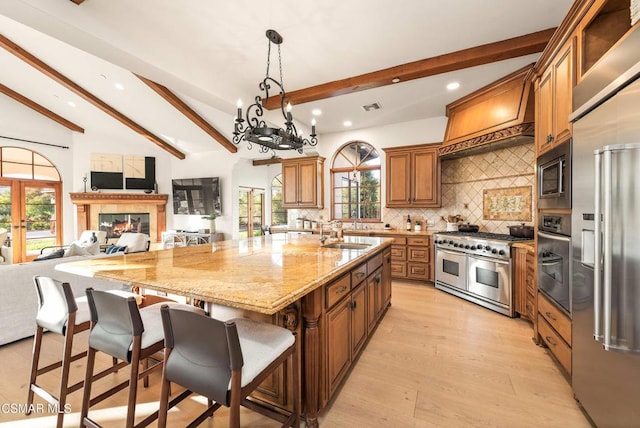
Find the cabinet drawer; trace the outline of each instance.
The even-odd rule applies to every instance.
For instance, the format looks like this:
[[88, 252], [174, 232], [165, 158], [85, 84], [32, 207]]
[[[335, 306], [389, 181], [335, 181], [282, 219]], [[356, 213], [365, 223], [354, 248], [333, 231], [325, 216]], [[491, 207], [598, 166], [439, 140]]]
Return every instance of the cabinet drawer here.
[[424, 236], [426, 237], [408, 237], [407, 240], [407, 245], [418, 246], [429, 246], [429, 241], [430, 241], [429, 237]]
[[406, 246], [402, 246], [392, 245], [391, 252], [391, 256], [392, 260], [400, 260], [405, 261], [407, 258], [407, 248]]
[[393, 239], [392, 245], [406, 245], [407, 241], [408, 240], [404, 237], [393, 237], [394, 241]]
[[351, 273], [351, 283], [353, 288], [354, 288], [367, 277], [367, 264], [366, 262], [355, 268]]
[[407, 275], [407, 264], [404, 262], [396, 262], [392, 260], [391, 265], [391, 273], [392, 277], [406, 277]]
[[571, 349], [555, 331], [540, 313], [538, 316], [538, 325], [539, 335], [566, 371], [571, 375]]
[[367, 272], [372, 273], [379, 267], [383, 264], [382, 263], [383, 258], [382, 253], [378, 253], [378, 254], [374, 256], [366, 263], [367, 267]]
[[429, 279], [429, 273], [430, 265], [426, 263], [422, 263], [408, 262], [407, 265], [407, 277], [409, 278], [427, 280]]
[[571, 320], [546, 298], [542, 293], [538, 293], [538, 311], [541, 316], [545, 318], [548, 323], [552, 326], [567, 343], [571, 346]]
[[430, 251], [428, 247], [407, 247], [408, 251], [408, 261], [412, 262], [416, 262], [429, 263], [429, 257]]
[[331, 284], [326, 288], [326, 307], [330, 308], [345, 296], [349, 294], [351, 282], [350, 274], [347, 274], [342, 277]]

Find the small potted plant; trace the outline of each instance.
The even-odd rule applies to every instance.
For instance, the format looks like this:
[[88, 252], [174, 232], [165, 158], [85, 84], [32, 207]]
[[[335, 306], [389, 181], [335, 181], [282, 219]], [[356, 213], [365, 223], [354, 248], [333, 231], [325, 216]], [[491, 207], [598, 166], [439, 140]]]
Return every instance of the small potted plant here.
[[212, 234], [216, 233], [216, 226], [215, 221], [218, 216], [219, 216], [215, 211], [210, 214], [201, 217], [202, 219], [209, 220], [210, 222], [210, 232], [208, 232]]
[[415, 220], [414, 225], [414, 231], [418, 232], [422, 230], [421, 221], [419, 220]]

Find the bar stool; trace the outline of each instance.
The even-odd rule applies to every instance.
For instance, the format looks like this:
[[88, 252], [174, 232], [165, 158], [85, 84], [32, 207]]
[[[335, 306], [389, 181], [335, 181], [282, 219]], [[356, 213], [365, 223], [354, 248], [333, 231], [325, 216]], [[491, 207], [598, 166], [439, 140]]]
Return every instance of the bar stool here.
[[[39, 306], [36, 318], [36, 328], [34, 339], [27, 403], [27, 409], [31, 409], [35, 394], [57, 407], [58, 413], [56, 426], [60, 428], [63, 424], [65, 406], [67, 395], [83, 387], [85, 381], [80, 381], [72, 385], [68, 385], [70, 366], [71, 362], [78, 360], [87, 355], [87, 350], [72, 356], [72, 348], [74, 335], [88, 329], [90, 325], [89, 318], [89, 310], [86, 297], [75, 299], [70, 284], [61, 282], [48, 277], [36, 276], [33, 278], [38, 298]], [[64, 336], [63, 354], [62, 359], [43, 368], [39, 368], [41, 349], [44, 329]], [[37, 377], [61, 367], [60, 384], [57, 398], [36, 383]], [[103, 377], [125, 366], [125, 364], [118, 365], [117, 360], [113, 360], [115, 365], [95, 375]], [[133, 296], [133, 293], [121, 292]]]
[[[163, 305], [161, 310], [165, 339], [165, 356], [158, 422], [158, 427], [166, 428], [168, 409], [183, 400], [193, 392], [208, 398], [209, 407], [188, 426], [193, 427], [199, 425], [223, 405], [230, 408], [229, 427], [240, 427], [240, 404], [291, 427], [299, 427], [299, 377], [295, 336], [287, 329], [273, 325], [245, 319], [237, 319], [226, 322]], [[288, 415], [254, 401], [247, 400], [248, 395], [289, 357], [291, 356], [293, 389], [293, 411]], [[187, 389], [169, 403], [169, 389], [172, 382], [182, 386]]]
[[[159, 362], [149, 368], [146, 361], [164, 348], [164, 341], [160, 309], [162, 305], [180, 308], [186, 312], [195, 312], [204, 316], [204, 310], [189, 305], [174, 303], [159, 303], [139, 309], [134, 298], [125, 298], [90, 288], [86, 289], [90, 313], [91, 325], [81, 417], [81, 426], [99, 427], [100, 425], [88, 417], [89, 408], [123, 389], [129, 388], [127, 409], [126, 428], [134, 427], [138, 380], [146, 377], [152, 372], [162, 368], [162, 357]], [[92, 384], [96, 377], [93, 372], [97, 352], [102, 352], [131, 365], [130, 378], [91, 399]], [[147, 425], [157, 418], [157, 411], [135, 425], [141, 427]], [[140, 372], [140, 363], [144, 364]]]

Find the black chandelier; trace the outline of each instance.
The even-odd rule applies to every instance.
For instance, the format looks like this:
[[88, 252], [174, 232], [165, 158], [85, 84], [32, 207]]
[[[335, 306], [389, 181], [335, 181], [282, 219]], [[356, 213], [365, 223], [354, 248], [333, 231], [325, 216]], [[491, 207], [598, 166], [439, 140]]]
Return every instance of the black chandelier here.
[[[244, 140], [248, 142], [248, 148], [252, 149], [252, 143], [259, 145], [261, 153], [265, 153], [271, 150], [296, 150], [302, 154], [304, 145], [316, 146], [318, 141], [315, 130], [315, 119], [312, 120], [312, 130], [309, 139], [304, 138], [298, 132], [293, 122], [292, 109], [285, 92], [282, 75], [281, 51], [280, 46], [283, 41], [282, 37], [276, 30], [266, 30], [266, 36], [269, 40], [267, 62], [266, 76], [263, 81], [259, 83], [259, 88], [264, 94], [264, 99], [268, 99], [272, 83], [280, 89], [280, 108], [285, 121], [286, 129], [270, 127], [262, 118], [263, 114], [262, 96], [258, 95], [255, 98], [255, 103], [247, 107], [245, 120], [242, 116], [242, 102], [238, 99], [237, 116], [234, 123], [233, 142], [237, 145]], [[269, 75], [271, 47], [272, 43], [278, 45], [278, 57], [280, 77], [280, 81], [276, 80]]]

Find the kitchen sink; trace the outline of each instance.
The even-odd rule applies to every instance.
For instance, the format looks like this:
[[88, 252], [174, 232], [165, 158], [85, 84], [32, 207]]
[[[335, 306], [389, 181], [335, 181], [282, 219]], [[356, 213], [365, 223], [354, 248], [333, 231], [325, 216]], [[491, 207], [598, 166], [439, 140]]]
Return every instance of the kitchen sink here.
[[371, 244], [359, 243], [334, 242], [336, 243], [331, 243], [323, 245], [322, 246], [322, 247], [327, 248], [346, 249], [363, 250], [369, 247], [370, 245]]

